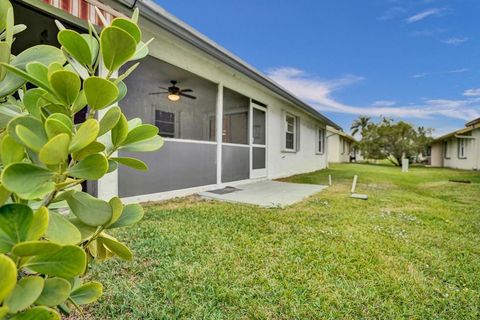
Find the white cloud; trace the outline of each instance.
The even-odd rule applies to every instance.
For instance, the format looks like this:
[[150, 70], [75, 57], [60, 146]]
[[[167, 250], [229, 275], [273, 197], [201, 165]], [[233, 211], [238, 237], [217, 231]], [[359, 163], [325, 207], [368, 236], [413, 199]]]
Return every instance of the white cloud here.
[[412, 78], [423, 78], [427, 76], [427, 73], [418, 73], [420, 74], [415, 74], [410, 77]]
[[396, 101], [388, 100], [376, 100], [378, 101], [374, 101], [372, 104], [373, 107], [390, 106], [392, 106], [396, 104]]
[[468, 89], [464, 91], [463, 95], [469, 97], [480, 96], [480, 88], [471, 88], [473, 89]]
[[430, 16], [437, 16], [446, 10], [443, 8], [432, 8], [427, 10], [426, 10], [409, 17], [406, 19], [407, 23], [414, 23], [422, 20]]
[[424, 78], [430, 75], [439, 75], [452, 74], [463, 73], [471, 71], [471, 69], [469, 68], [458, 68], [460, 69], [455, 69], [446, 71], [432, 72], [426, 73], [428, 72], [424, 72], [412, 75], [411, 78], [417, 79], [420, 78]]
[[446, 39], [442, 40], [441, 41], [441, 42], [449, 45], [455, 45], [453, 46], [459, 45], [469, 40], [469, 38], [467, 37], [453, 37], [449, 38]]
[[332, 93], [345, 87], [359, 82], [364, 79], [358, 76], [348, 75], [338, 79], [328, 80], [320, 79], [310, 75], [301, 70], [293, 68], [279, 68], [268, 71], [268, 74], [271, 78], [319, 111], [325, 111], [359, 115], [380, 116], [384, 116], [400, 118], [418, 118], [423, 119], [441, 115], [442, 116], [464, 120], [469, 120], [480, 116], [480, 98], [471, 98], [460, 100], [436, 99], [428, 99], [415, 104], [403, 106], [386, 105], [358, 106], [346, 104], [338, 101], [332, 97]]

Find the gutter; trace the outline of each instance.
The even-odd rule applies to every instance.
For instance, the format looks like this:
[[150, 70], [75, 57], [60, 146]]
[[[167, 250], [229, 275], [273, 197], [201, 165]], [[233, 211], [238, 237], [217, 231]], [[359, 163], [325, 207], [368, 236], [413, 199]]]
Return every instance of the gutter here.
[[341, 127], [301, 100], [272, 80], [261, 73], [254, 68], [195, 30], [172, 15], [152, 1], [148, 0], [114, 0], [132, 10], [135, 6], [140, 10], [142, 17], [157, 25], [197, 48], [257, 82], [278, 95], [297, 106], [312, 116], [341, 131]]

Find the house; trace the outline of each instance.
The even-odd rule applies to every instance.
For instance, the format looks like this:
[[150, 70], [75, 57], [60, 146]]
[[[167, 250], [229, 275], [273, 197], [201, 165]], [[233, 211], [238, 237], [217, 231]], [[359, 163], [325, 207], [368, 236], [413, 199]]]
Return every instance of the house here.
[[472, 170], [478, 170], [480, 167], [480, 117], [465, 124], [465, 128], [454, 131], [439, 137], [433, 140], [430, 147], [430, 165], [436, 167], [445, 167]]
[[[327, 167], [326, 126], [340, 132], [340, 127], [310, 106], [242, 60], [179, 20], [151, 1], [145, 0], [105, 0], [102, 4], [95, 0], [18, 0], [13, 4], [17, 22], [26, 24], [30, 31], [21, 35], [15, 43], [17, 51], [40, 42], [58, 46], [54, 18], [59, 20], [68, 27], [85, 32], [87, 25], [85, 19], [101, 24], [96, 18], [94, 5], [100, 9], [108, 20], [124, 15], [130, 16], [135, 6], [140, 9], [140, 23], [145, 41], [153, 37], [155, 41], [150, 46], [149, 54], [126, 80], [129, 92], [119, 104], [127, 118], [141, 117], [144, 123], [156, 124], [165, 141], [164, 147], [157, 152], [145, 154], [134, 154], [149, 165], [149, 172], [139, 172], [123, 166], [96, 183], [87, 184], [87, 190], [105, 199], [117, 195], [128, 201], [148, 201], [183, 195], [257, 179], [273, 179], [321, 169]], [[187, 89], [188, 94], [179, 98], [157, 93], [169, 88]], [[120, 156], [129, 156], [128, 152], [120, 152]]]
[[328, 163], [337, 163], [364, 160], [360, 153], [356, 148], [355, 143], [357, 142], [355, 138], [336, 128], [327, 125], [327, 145]]

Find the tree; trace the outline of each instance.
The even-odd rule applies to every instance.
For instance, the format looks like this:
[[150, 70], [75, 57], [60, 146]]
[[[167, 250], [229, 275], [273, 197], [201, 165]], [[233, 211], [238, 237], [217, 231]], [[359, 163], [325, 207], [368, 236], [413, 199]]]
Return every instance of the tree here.
[[[128, 120], [117, 105], [127, 93], [123, 81], [136, 67], [138, 63], [116, 78], [112, 77], [126, 62], [140, 59], [148, 54], [147, 44], [141, 42], [141, 32], [137, 25], [138, 11], [130, 18], [117, 18], [99, 34], [90, 23], [87, 35], [66, 29], [59, 23], [58, 40], [62, 48], [40, 45], [27, 49], [15, 57], [10, 52], [14, 35], [26, 29], [24, 25], [14, 25], [13, 9], [8, 0], [0, 0], [0, 268], [0, 319], [60, 319], [59, 312], [68, 314], [71, 308], [94, 302], [101, 296], [103, 289], [101, 283], [91, 280], [83, 282], [89, 263], [104, 260], [116, 256], [128, 260], [132, 259], [132, 252], [122, 243], [109, 234], [110, 230], [136, 224], [143, 216], [143, 208], [137, 204], [124, 205], [117, 196], [105, 202], [82, 191], [81, 184], [87, 180], [98, 180], [121, 164], [142, 171], [147, 170], [146, 164], [136, 158], [116, 157], [116, 151], [145, 152], [157, 150], [164, 144], [156, 127], [136, 119]], [[88, 107], [88, 117], [82, 123], [74, 123], [75, 114]], [[106, 75], [96, 75], [101, 62], [108, 71]], [[98, 110], [107, 110], [99, 121]]]
[[432, 130], [421, 127], [415, 128], [410, 124], [403, 121], [396, 122], [391, 119], [383, 118], [377, 123], [369, 123], [363, 130], [362, 139], [359, 143], [359, 148], [366, 159], [387, 159], [397, 166], [400, 166], [403, 158], [413, 158], [425, 152], [427, 145], [430, 143]]
[[370, 122], [371, 118], [367, 116], [359, 116], [358, 119], [354, 120], [351, 126], [351, 133], [353, 136], [359, 132], [362, 134], [363, 134], [364, 128], [365, 130]]

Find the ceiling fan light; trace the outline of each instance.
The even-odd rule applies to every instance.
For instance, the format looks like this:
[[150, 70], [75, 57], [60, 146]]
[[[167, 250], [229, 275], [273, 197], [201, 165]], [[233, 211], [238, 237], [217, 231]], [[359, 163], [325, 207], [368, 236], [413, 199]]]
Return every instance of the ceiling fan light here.
[[173, 101], [174, 102], [179, 100], [180, 98], [181, 97], [177, 94], [168, 94], [167, 98], [171, 101]]

